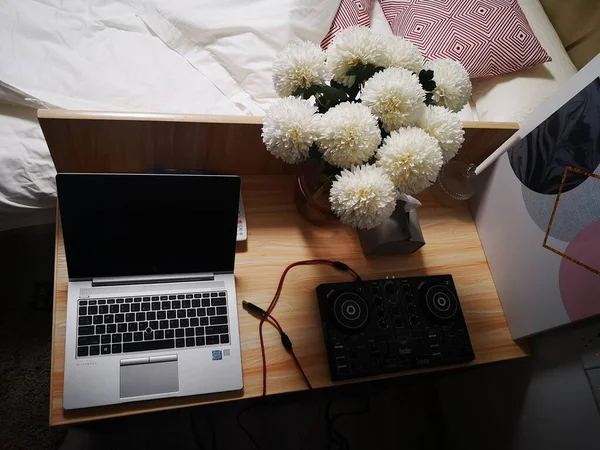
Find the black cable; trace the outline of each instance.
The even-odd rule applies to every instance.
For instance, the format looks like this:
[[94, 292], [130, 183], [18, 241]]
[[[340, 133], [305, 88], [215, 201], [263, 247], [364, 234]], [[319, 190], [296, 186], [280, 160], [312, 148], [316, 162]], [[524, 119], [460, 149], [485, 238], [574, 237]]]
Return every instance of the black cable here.
[[212, 450], [217, 450], [217, 435], [215, 430], [215, 426], [213, 418], [214, 417], [210, 414], [206, 414], [207, 420], [209, 424], [209, 427], [211, 435], [211, 446]]
[[[346, 450], [350, 449], [350, 445], [346, 438], [335, 428], [335, 422], [345, 416], [355, 416], [364, 414], [368, 412], [370, 407], [370, 400], [368, 394], [361, 398], [364, 402], [364, 405], [356, 411], [342, 412], [330, 417], [331, 406], [336, 399], [329, 400], [326, 410], [326, 420], [327, 422], [326, 433], [328, 440], [332, 440], [339, 446], [341, 450]], [[328, 448], [331, 448], [329, 441], [328, 443]]]
[[[257, 441], [252, 435], [247, 427], [242, 423], [242, 416], [251, 410], [258, 407], [267, 405], [268, 406], [281, 403], [283, 399], [269, 399], [269, 402], [261, 401], [263, 402], [250, 405], [238, 412], [236, 419], [237, 423], [255, 447], [257, 450], [261, 450], [261, 448]], [[316, 426], [318, 423], [321, 416], [321, 411], [322, 407], [321, 402], [319, 402], [317, 412], [314, 420], [303, 439], [299, 450], [303, 450]]]
[[325, 413], [326, 427], [327, 450], [332, 449], [331, 442], [332, 441], [341, 449], [342, 449], [349, 445], [346, 440], [332, 425], [330, 418], [330, 410], [333, 403], [336, 399], [330, 399], [327, 404]]
[[316, 426], [318, 423], [321, 415], [321, 411], [322, 407], [320, 400], [318, 403], [318, 409], [316, 414], [315, 415], [312, 425], [310, 426], [303, 439], [299, 450], [303, 450]]
[[201, 450], [206, 450], [201, 440], [195, 425], [195, 422], [193, 413], [193, 409], [189, 409], [188, 411], [189, 411], [190, 424], [194, 438], [196, 443], [196, 447], [200, 449]]
[[238, 425], [243, 431], [247, 436], [256, 448], [257, 450], [261, 450], [261, 447], [249, 431], [242, 422], [241, 417], [243, 415], [247, 412], [261, 405], [260, 403], [253, 404], [255, 405], [250, 405], [238, 412], [236, 419]]
[[[200, 436], [196, 427], [196, 421], [193, 413], [194, 409], [192, 407], [189, 411], [190, 423], [196, 444], [197, 447], [201, 450], [206, 450], [206, 448], [203, 444]], [[217, 444], [215, 428], [213, 419], [210, 414], [205, 413], [204, 416], [209, 425], [209, 427], [211, 438], [211, 450], [217, 450]]]

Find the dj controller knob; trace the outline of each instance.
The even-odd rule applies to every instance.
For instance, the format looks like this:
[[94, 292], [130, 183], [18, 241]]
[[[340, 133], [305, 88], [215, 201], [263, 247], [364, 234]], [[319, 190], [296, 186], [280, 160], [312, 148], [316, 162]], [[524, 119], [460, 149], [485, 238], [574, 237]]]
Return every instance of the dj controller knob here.
[[419, 288], [420, 298], [425, 307], [424, 309], [435, 319], [442, 321], [452, 319], [458, 310], [458, 300], [452, 291], [445, 286], [438, 284], [433, 285], [424, 283]]
[[397, 290], [397, 288], [394, 282], [393, 281], [389, 281], [384, 285], [384, 289], [385, 293], [389, 295], [393, 295], [396, 294]]
[[343, 291], [334, 295], [331, 310], [332, 317], [337, 325], [347, 333], [358, 333], [366, 326], [369, 318], [369, 308], [366, 302], [362, 296], [355, 292], [349, 291]]

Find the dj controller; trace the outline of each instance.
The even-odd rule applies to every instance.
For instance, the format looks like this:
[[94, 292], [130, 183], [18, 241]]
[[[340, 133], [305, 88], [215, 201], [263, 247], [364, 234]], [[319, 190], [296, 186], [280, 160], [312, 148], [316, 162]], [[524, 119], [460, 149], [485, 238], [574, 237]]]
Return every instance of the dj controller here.
[[475, 359], [466, 325], [451, 275], [436, 276], [403, 278], [329, 284], [317, 286], [317, 294], [325, 339], [332, 381], [338, 381], [417, 369], [468, 362]]

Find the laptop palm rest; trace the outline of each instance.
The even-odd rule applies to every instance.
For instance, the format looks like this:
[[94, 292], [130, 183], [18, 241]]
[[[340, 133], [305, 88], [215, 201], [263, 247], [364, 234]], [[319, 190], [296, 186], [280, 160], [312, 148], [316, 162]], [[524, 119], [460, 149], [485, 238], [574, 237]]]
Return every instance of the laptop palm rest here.
[[120, 373], [120, 397], [123, 398], [170, 393], [179, 391], [177, 354], [171, 356], [167, 356], [121, 360]]

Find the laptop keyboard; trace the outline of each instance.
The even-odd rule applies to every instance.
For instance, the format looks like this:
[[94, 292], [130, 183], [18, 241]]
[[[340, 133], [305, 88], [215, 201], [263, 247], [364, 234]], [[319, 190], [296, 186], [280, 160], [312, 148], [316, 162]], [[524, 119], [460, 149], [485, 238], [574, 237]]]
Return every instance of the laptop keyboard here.
[[97, 299], [82, 299], [78, 300], [77, 357], [85, 357], [157, 350], [192, 348], [221, 344], [229, 344], [230, 340], [226, 291], [153, 296]]

